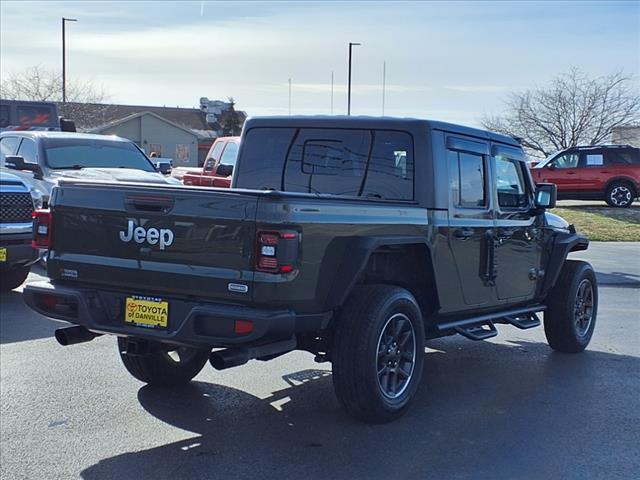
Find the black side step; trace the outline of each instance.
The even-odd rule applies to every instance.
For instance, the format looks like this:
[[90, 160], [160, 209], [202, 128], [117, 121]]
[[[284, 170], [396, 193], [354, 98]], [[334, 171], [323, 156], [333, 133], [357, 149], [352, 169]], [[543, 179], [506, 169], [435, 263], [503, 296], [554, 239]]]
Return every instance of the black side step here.
[[541, 322], [536, 313], [532, 313], [525, 316], [515, 317], [511, 316], [507, 316], [503, 317], [506, 322], [518, 328], [523, 330], [533, 328], [540, 326]]
[[492, 322], [488, 322], [478, 325], [471, 325], [463, 327], [455, 327], [455, 331], [460, 334], [471, 340], [477, 341], [486, 339], [494, 337], [497, 335], [497, 330]]

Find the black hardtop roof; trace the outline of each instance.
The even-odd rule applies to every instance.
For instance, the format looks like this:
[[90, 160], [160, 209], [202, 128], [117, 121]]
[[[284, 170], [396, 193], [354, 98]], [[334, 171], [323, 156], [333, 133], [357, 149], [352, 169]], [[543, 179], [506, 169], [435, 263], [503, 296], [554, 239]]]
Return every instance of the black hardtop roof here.
[[404, 129], [411, 130], [425, 128], [431, 130], [438, 130], [466, 135], [520, 147], [520, 143], [514, 138], [485, 130], [449, 123], [440, 121], [412, 118], [357, 116], [344, 116], [317, 115], [313, 116], [276, 116], [250, 117], [245, 124], [245, 130], [256, 127], [265, 127], [269, 126], [284, 127], [329, 128], [379, 128]]

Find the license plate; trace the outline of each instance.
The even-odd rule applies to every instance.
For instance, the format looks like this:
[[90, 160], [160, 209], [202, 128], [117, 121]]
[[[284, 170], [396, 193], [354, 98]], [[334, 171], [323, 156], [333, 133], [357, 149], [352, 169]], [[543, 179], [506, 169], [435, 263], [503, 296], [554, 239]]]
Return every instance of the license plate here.
[[168, 324], [168, 302], [158, 299], [151, 299], [135, 297], [126, 297], [125, 322], [150, 328], [167, 328]]
[[7, 249], [5, 248], [0, 248], [0, 262], [6, 262], [7, 260]]

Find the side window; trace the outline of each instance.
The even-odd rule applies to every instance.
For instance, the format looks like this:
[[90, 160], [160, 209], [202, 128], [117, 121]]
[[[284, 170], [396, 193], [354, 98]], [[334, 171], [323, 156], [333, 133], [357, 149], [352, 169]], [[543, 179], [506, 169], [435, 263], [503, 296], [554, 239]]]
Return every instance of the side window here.
[[487, 206], [487, 199], [485, 185], [485, 169], [483, 155], [448, 150], [447, 154], [449, 162], [450, 174], [450, 188], [454, 204], [459, 207], [464, 208], [483, 208]]
[[524, 173], [522, 169], [522, 162], [498, 155], [495, 157], [497, 190], [498, 194], [498, 203], [500, 207], [511, 208], [522, 208], [528, 206], [528, 200], [526, 190]]
[[0, 141], [0, 166], [4, 166], [5, 157], [8, 155], [15, 155], [17, 151], [20, 141], [20, 137], [3, 137]]
[[[640, 150], [635, 151], [630, 149], [628, 150], [619, 149], [615, 150], [611, 150], [607, 152], [606, 162], [608, 165], [627, 166], [635, 164], [640, 164]], [[635, 154], [635, 161], [634, 158], [634, 152]]]
[[235, 167], [237, 157], [238, 149], [238, 144], [233, 142], [228, 143], [220, 160], [220, 163], [226, 165], [234, 165]]
[[560, 156], [553, 160], [550, 164], [559, 169], [574, 168], [578, 168], [579, 159], [579, 155], [576, 153], [568, 153]]
[[405, 132], [393, 131], [375, 131], [375, 139], [366, 174], [362, 196], [382, 198], [396, 200], [412, 200], [414, 196], [414, 184], [413, 180], [414, 166], [412, 136]]
[[18, 150], [17, 155], [22, 156], [25, 162], [32, 163], [37, 163], [36, 154], [36, 145], [34, 141], [25, 137], [22, 142]]

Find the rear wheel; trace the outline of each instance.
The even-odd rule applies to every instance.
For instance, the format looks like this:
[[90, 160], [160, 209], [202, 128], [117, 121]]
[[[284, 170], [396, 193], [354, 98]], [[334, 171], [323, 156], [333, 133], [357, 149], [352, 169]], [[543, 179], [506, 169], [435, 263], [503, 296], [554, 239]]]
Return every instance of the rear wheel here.
[[3, 269], [0, 273], [0, 291], [9, 291], [14, 289], [21, 285], [26, 279], [30, 271], [30, 267], [18, 267], [14, 268], [5, 270]]
[[118, 347], [123, 364], [129, 373], [142, 382], [153, 385], [168, 386], [183, 384], [187, 383], [191, 380], [202, 370], [210, 355], [210, 351], [164, 344], [159, 342], [150, 342], [148, 353], [132, 355], [127, 353], [127, 339], [118, 337]]
[[588, 262], [568, 260], [564, 265], [557, 281], [547, 300], [547, 309], [544, 314], [544, 328], [549, 345], [554, 349], [561, 352], [574, 353], [583, 351], [589, 343], [594, 331], [597, 313], [598, 297], [596, 278], [591, 266]]
[[632, 204], [636, 194], [634, 187], [628, 183], [623, 181], [619, 181], [611, 184], [607, 189], [605, 196], [605, 200], [607, 204], [613, 207], [620, 207], [624, 208], [628, 207]]
[[334, 336], [335, 340], [331, 356], [333, 364], [333, 380], [337, 398], [350, 415], [367, 422], [381, 423], [393, 420], [403, 414], [416, 392], [421, 380], [424, 357], [424, 327], [420, 309], [411, 293], [402, 288], [383, 285], [357, 287], [351, 295], [340, 315]]

